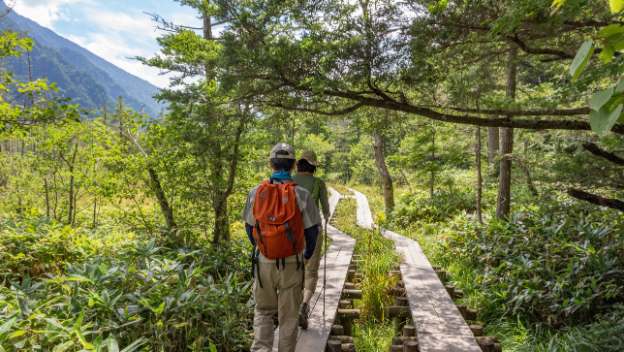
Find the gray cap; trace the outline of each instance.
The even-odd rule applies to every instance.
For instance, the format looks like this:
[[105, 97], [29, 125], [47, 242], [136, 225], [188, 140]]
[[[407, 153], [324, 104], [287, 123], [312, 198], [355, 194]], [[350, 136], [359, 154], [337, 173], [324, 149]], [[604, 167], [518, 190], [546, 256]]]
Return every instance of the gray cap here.
[[294, 160], [296, 159], [294, 149], [293, 147], [286, 143], [277, 143], [272, 149], [270, 153], [270, 159], [290, 159]]

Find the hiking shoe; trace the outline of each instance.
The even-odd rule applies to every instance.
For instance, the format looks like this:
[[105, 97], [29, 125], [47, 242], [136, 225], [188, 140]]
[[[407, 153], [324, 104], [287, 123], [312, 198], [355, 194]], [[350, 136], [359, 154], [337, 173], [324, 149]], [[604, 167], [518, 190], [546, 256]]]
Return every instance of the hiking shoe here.
[[299, 314], [299, 325], [303, 330], [307, 330], [308, 326], [309, 305], [307, 303], [303, 303], [301, 306]]

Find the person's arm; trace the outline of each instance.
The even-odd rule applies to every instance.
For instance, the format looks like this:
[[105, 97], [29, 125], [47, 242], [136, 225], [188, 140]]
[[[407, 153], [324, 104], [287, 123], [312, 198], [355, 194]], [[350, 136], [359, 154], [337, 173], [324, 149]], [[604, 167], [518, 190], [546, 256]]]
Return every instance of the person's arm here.
[[252, 213], [253, 205], [253, 201], [255, 197], [255, 190], [252, 190], [248, 195], [242, 214], [242, 217], [245, 224], [245, 230], [247, 234], [249, 240], [251, 244], [255, 247], [256, 245], [255, 241], [253, 237], [253, 228], [255, 224], [255, 220]]
[[323, 214], [325, 221], [328, 221], [330, 216], [330, 210], [328, 198], [328, 192], [327, 187], [324, 181], [322, 180], [321, 179], [320, 190], [320, 201], [322, 209]]
[[315, 248], [319, 231], [319, 227], [321, 224], [320, 214], [313, 198], [307, 190], [301, 188], [301, 190], [298, 194], [298, 204], [302, 214], [304, 226], [304, 234], [306, 242], [306, 246], [304, 252], [304, 258], [307, 259], [311, 258]]
[[245, 225], [245, 229], [248, 237], [248, 239], [252, 245], [253, 246], [255, 247], [256, 245], [255, 238], [254, 240], [253, 233], [253, 226], [246, 223]]
[[314, 252], [318, 238], [319, 232], [319, 226], [315, 224], [315, 226], [308, 228], [304, 230], [305, 242], [306, 240], [306, 246], [304, 252], [304, 257], [306, 260], [311, 258]]

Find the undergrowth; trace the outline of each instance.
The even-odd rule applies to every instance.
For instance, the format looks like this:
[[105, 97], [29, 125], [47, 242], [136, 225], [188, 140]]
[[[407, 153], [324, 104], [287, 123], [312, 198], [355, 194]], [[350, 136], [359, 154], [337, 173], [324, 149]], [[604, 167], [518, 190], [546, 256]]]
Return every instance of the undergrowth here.
[[251, 318], [250, 295], [250, 281], [246, 248], [236, 244], [243, 241], [233, 241], [231, 246], [218, 248], [205, 247], [179, 248], [158, 246], [152, 235], [141, 235], [116, 231], [106, 232], [36, 222], [32, 223], [5, 224], [0, 232], [0, 255], [11, 260], [0, 260], [0, 351], [131, 351], [211, 351], [218, 345], [220, 351], [248, 351]]
[[356, 204], [354, 199], [347, 198], [340, 201], [333, 219], [335, 227], [356, 239], [355, 253], [361, 255], [363, 262], [358, 268], [362, 275], [361, 287], [363, 296], [362, 301], [356, 301], [356, 307], [361, 309], [361, 316], [356, 325], [354, 335], [355, 343], [357, 351], [385, 351], [389, 348], [394, 331], [389, 319], [385, 317], [385, 308], [393, 303], [392, 297], [389, 293], [390, 288], [396, 285], [396, 278], [387, 274], [397, 265], [399, 259], [394, 250], [393, 242], [382, 237], [378, 231], [366, 230], [358, 227], [355, 222]]
[[[400, 196], [395, 215], [389, 217], [388, 226], [418, 240], [431, 261], [447, 270], [453, 282], [467, 294], [460, 302], [479, 310], [479, 319], [486, 323], [486, 332], [501, 339], [505, 351], [624, 351], [624, 311], [621, 306], [624, 301], [624, 256], [624, 241], [620, 236], [624, 231], [624, 218], [616, 212], [600, 210], [593, 207], [551, 198], [543, 199], [536, 205], [526, 206], [518, 205], [510, 222], [489, 220], [485, 226], [478, 226], [468, 207], [464, 206], [466, 196], [465, 192], [444, 196], [444, 206], [439, 208], [422, 196]], [[456, 197], [457, 201], [448, 201], [447, 197]]]

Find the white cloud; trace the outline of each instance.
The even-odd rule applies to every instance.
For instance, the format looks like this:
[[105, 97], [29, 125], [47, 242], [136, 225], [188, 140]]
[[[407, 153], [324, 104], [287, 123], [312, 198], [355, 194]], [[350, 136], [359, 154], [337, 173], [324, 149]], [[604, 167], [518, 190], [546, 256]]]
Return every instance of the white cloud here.
[[[156, 54], [159, 50], [156, 39], [162, 34], [156, 27], [150, 16], [144, 13], [138, 8], [129, 7], [121, 11], [110, 10], [104, 2], [91, 0], [16, 0], [14, 8], [17, 12], [53, 30], [97, 55], [132, 74], [146, 80], [159, 87], [168, 87], [169, 80], [168, 76], [162, 75], [158, 70], [144, 65], [132, 58], [137, 56], [150, 57]], [[164, 15], [167, 19], [176, 23], [194, 26], [200, 25], [201, 21], [190, 11], [182, 10]], [[63, 24], [69, 22], [74, 23], [68, 31]], [[77, 25], [82, 25], [83, 30], [76, 30]]]
[[128, 46], [127, 42], [121, 36], [101, 33], [93, 33], [85, 36], [68, 36], [69, 39], [90, 51], [124, 70], [150, 82], [159, 87], [166, 87], [169, 81], [168, 78], [160, 74], [159, 70], [144, 65], [138, 61], [131, 58], [138, 56], [148, 57], [154, 53], [146, 48]]
[[13, 8], [17, 13], [28, 17], [43, 26], [52, 29], [55, 22], [63, 18], [64, 17], [63, 8], [64, 5], [80, 3], [84, 3], [87, 1], [81, 0], [16, 0]]

